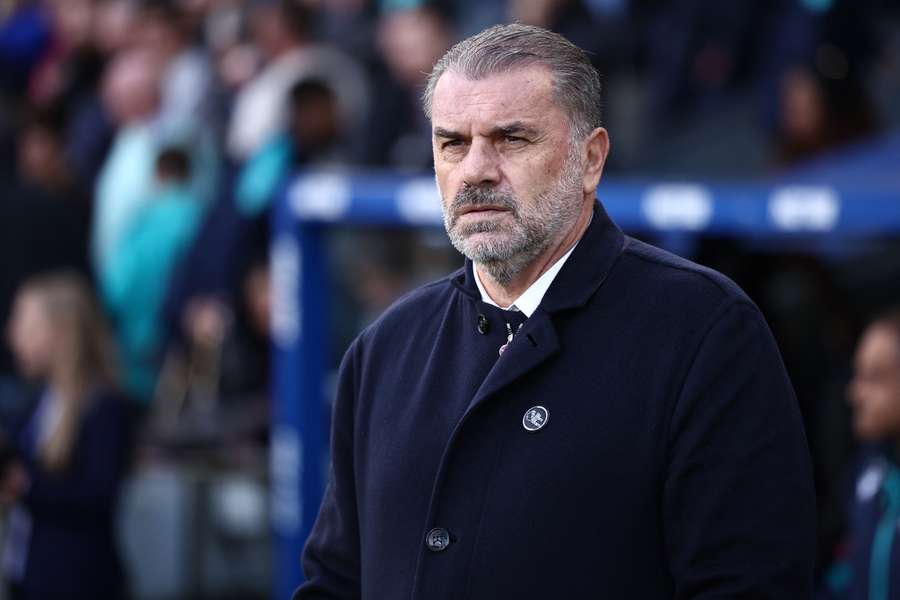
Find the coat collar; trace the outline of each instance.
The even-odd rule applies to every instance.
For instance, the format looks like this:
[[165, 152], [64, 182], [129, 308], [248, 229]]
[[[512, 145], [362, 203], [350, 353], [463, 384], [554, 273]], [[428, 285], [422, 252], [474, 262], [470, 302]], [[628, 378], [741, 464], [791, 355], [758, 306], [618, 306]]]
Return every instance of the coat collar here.
[[[540, 308], [548, 313], [552, 313], [582, 306], [591, 298], [605, 279], [624, 247], [626, 237], [610, 218], [601, 203], [597, 202], [594, 207], [593, 219], [561, 271], [556, 277], [542, 300]], [[480, 294], [475, 281], [472, 261], [466, 258], [465, 267], [452, 278], [452, 282], [460, 291], [476, 300], [480, 300]]]
[[[466, 412], [457, 429], [473, 410], [502, 389], [542, 364], [561, 350], [561, 343], [551, 316], [554, 312], [581, 307], [591, 298], [605, 279], [625, 245], [625, 236], [611, 220], [598, 202], [594, 208], [593, 219], [574, 251], [548, 290], [540, 306], [525, 323], [516, 338], [499, 358], [468, 405]], [[452, 278], [455, 284], [463, 293], [480, 302], [480, 294], [475, 283], [471, 261], [467, 260], [465, 269]]]

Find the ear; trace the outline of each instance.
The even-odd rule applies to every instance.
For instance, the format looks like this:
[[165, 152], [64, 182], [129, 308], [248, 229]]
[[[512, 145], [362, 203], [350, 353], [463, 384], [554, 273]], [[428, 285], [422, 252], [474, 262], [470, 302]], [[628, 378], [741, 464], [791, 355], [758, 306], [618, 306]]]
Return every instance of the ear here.
[[605, 128], [598, 127], [590, 133], [585, 142], [585, 154], [583, 181], [583, 191], [585, 195], [594, 196], [601, 177], [610, 146], [609, 137]]

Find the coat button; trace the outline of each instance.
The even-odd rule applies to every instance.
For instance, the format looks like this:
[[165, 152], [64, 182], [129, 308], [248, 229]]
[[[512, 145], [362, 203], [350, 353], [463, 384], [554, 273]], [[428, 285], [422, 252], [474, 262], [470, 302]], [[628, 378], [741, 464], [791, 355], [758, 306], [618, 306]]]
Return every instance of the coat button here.
[[450, 540], [450, 535], [448, 530], [442, 527], [437, 527], [429, 531], [426, 537], [426, 547], [433, 552], [440, 552], [444, 550], [449, 546]]
[[484, 314], [479, 314], [477, 320], [477, 329], [480, 334], [485, 335], [489, 332], [489, 322], [487, 318]]

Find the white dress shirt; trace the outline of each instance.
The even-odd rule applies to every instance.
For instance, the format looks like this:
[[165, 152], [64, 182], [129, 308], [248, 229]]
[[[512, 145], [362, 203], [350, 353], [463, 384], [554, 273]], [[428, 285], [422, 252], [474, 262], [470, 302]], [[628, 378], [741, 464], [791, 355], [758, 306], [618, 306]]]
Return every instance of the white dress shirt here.
[[491, 299], [481, 281], [477, 267], [473, 265], [474, 278], [483, 302], [507, 310], [521, 311], [528, 319], [537, 308], [555, 278], [577, 245], [577, 243], [561, 257], [528, 288], [508, 307], [501, 307]]

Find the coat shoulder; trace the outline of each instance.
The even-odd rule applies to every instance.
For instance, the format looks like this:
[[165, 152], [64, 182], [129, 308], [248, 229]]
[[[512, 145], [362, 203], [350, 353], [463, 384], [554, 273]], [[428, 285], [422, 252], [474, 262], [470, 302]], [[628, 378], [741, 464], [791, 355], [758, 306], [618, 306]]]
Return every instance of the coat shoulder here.
[[735, 282], [723, 274], [633, 238], [628, 238], [623, 251], [622, 266], [626, 278], [638, 280], [638, 285], [647, 293], [660, 295], [668, 300], [669, 304], [675, 306], [686, 303], [696, 306], [700, 306], [709, 311], [735, 304], [744, 304], [758, 311], [755, 304]]
[[455, 290], [452, 281], [460, 276], [464, 269], [460, 269], [444, 277], [411, 290], [396, 300], [373, 322], [362, 331], [357, 340], [368, 345], [384, 338], [392, 338], [399, 334], [407, 336], [415, 335], [421, 327], [427, 327], [444, 312], [451, 295]]

